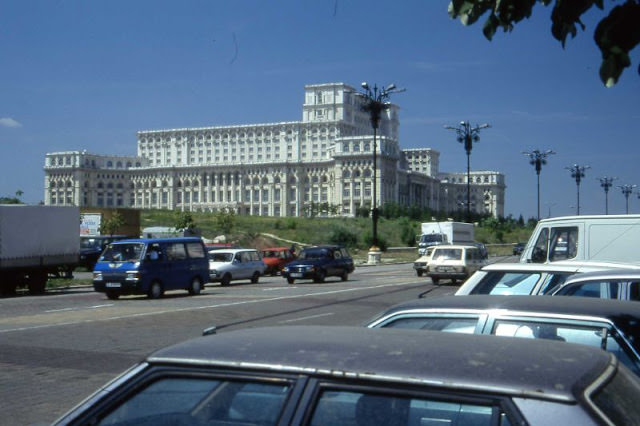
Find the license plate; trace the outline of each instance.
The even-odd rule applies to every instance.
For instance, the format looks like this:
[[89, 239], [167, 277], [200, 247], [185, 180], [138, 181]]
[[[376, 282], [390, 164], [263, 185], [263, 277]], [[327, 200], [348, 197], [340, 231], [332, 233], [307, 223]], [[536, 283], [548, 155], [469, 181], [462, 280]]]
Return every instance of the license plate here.
[[440, 272], [452, 272], [453, 270], [453, 268], [451, 267], [439, 267], [436, 269]]
[[109, 282], [107, 282], [105, 286], [108, 288], [119, 288], [121, 287], [121, 283]]
[[290, 273], [290, 276], [293, 278], [300, 278], [304, 275], [301, 273]]

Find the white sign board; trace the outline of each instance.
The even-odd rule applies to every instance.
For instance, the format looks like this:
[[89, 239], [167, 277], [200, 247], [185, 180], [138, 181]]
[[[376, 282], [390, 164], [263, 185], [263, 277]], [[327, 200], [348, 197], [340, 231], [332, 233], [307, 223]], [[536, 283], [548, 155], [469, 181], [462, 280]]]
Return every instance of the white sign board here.
[[101, 217], [103, 216], [99, 213], [84, 213], [86, 214], [81, 214], [80, 233], [81, 236], [95, 236], [100, 235]]

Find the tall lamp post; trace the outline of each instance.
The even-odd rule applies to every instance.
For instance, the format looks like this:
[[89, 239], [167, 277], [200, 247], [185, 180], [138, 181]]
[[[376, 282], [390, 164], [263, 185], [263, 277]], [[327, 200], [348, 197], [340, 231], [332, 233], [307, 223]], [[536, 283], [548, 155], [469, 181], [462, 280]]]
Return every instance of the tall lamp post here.
[[613, 184], [613, 181], [617, 179], [617, 177], [609, 177], [605, 176], [599, 178], [601, 186], [603, 189], [605, 193], [605, 214], [608, 215], [608, 193]]
[[362, 92], [358, 94], [364, 98], [364, 102], [362, 106], [362, 110], [368, 113], [373, 130], [373, 164], [372, 207], [371, 211], [372, 217], [372, 245], [369, 252], [379, 253], [377, 234], [378, 211], [377, 204], [377, 141], [376, 139], [382, 112], [390, 108], [390, 104], [389, 100], [390, 94], [402, 91], [396, 88], [395, 84], [391, 84], [384, 88], [380, 89], [375, 84], [372, 89], [366, 81], [361, 84]]
[[626, 214], [629, 214], [629, 197], [633, 191], [633, 189], [638, 185], [632, 184], [623, 184], [625, 185], [620, 185], [619, 188], [621, 188], [622, 193], [625, 197], [626, 201]]
[[537, 219], [540, 220], [540, 174], [542, 165], [546, 165], [548, 155], [555, 154], [555, 152], [551, 150], [541, 151], [536, 149], [530, 152], [523, 152], [523, 154], [528, 156], [530, 160], [530, 164], [534, 166], [537, 176]]
[[461, 121], [459, 127], [449, 126], [444, 126], [447, 129], [456, 131], [457, 137], [457, 141], [464, 144], [464, 148], [467, 156], [467, 194], [466, 209], [467, 221], [471, 223], [471, 216], [470, 209], [471, 205], [470, 182], [470, 157], [473, 146], [473, 142], [479, 142], [479, 133], [481, 129], [490, 128], [489, 124], [476, 125], [473, 128], [468, 121]]
[[581, 179], [585, 176], [584, 172], [591, 167], [589, 166], [583, 166], [576, 164], [572, 165], [574, 166], [568, 167], [564, 167], [571, 172], [571, 177], [575, 179], [577, 187], [577, 197], [576, 214], [580, 216], [580, 185]]

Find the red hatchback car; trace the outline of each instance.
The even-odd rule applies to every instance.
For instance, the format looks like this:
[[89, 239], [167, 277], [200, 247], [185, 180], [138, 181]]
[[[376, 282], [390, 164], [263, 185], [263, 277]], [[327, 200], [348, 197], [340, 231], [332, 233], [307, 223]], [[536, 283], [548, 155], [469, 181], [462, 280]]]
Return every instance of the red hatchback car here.
[[266, 266], [265, 275], [276, 275], [280, 273], [285, 264], [297, 258], [295, 254], [289, 247], [277, 247], [275, 248], [268, 248], [261, 250], [262, 259]]

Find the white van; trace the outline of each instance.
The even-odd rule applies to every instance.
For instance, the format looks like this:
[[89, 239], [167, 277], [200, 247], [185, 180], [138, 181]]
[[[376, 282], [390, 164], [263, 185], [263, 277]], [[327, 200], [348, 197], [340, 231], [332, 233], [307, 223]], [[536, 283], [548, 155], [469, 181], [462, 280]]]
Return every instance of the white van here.
[[583, 216], [572, 216], [544, 219], [539, 221], [522, 253], [520, 262], [545, 263], [563, 260], [588, 260], [635, 263], [640, 262], [640, 215], [587, 215]]

